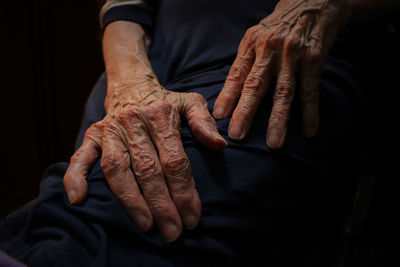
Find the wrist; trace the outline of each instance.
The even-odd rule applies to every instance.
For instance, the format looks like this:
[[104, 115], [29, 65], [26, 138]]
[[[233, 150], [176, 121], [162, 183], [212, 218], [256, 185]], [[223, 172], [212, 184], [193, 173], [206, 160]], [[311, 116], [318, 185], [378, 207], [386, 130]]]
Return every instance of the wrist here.
[[157, 78], [153, 72], [145, 72], [136, 70], [133, 68], [130, 72], [118, 73], [119, 74], [106, 72], [107, 78], [107, 90], [111, 92], [116, 90], [120, 91], [122, 90], [126, 90], [129, 88], [133, 91], [137, 91], [144, 90], [144, 88], [157, 88], [161, 86]]

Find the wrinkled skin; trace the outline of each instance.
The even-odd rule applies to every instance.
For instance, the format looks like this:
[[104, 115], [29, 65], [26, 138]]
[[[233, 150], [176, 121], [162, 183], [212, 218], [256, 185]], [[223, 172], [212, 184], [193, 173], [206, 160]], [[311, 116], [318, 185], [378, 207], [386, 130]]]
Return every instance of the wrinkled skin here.
[[182, 230], [182, 220], [185, 227], [191, 229], [196, 226], [201, 216], [201, 204], [191, 172], [190, 163], [184, 151], [180, 135], [181, 118], [186, 119], [195, 137], [205, 145], [213, 149], [221, 149], [226, 146], [226, 141], [219, 135], [215, 121], [208, 112], [206, 100], [200, 95], [193, 93], [179, 93], [169, 92], [158, 85], [151, 85], [155, 90], [148, 90], [149, 85], [145, 85], [145, 90], [139, 90], [135, 86], [135, 93], [130, 98], [126, 98], [124, 92], [114, 93], [113, 106], [103, 120], [91, 126], [87, 131], [82, 145], [71, 158], [71, 164], [65, 176], [64, 181], [71, 203], [76, 204], [82, 203], [87, 193], [87, 184], [85, 180], [89, 167], [93, 165], [102, 150], [101, 166], [108, 183], [112, 191], [141, 230], [145, 231], [151, 229], [155, 220], [162, 235], [167, 241], [173, 241], [179, 236]]
[[299, 94], [302, 105], [303, 131], [306, 136], [310, 137], [315, 135], [318, 131], [319, 119], [318, 103], [319, 99], [318, 89], [320, 76], [325, 58], [340, 29], [348, 20], [350, 15], [346, 0], [304, 0], [300, 1], [282, 0], [277, 5], [273, 13], [264, 19], [257, 25], [250, 28], [246, 33], [240, 44], [236, 58], [227, 77], [225, 84], [216, 101], [214, 108], [214, 117], [220, 119], [232, 116], [228, 132], [231, 139], [240, 141], [245, 138], [251, 126], [252, 120], [266, 92], [271, 79], [275, 76], [277, 77], [277, 85], [274, 91], [273, 104], [267, 135], [267, 145], [274, 149], [280, 148], [284, 143], [291, 105], [295, 92], [295, 88], [299, 88]]
[[[103, 48], [108, 84], [105, 106], [107, 114], [103, 120], [91, 126], [87, 131], [82, 145], [71, 158], [71, 163], [64, 177], [64, 183], [69, 201], [75, 205], [82, 204], [87, 195], [86, 175], [101, 153], [101, 166], [109, 186], [128, 214], [141, 230], [146, 231], [156, 224], [162, 236], [170, 243], [180, 236], [183, 226], [189, 229], [196, 227], [201, 215], [201, 205], [192, 175], [189, 161], [184, 151], [180, 137], [181, 120], [187, 120], [195, 138], [211, 149], [222, 149], [228, 144], [219, 134], [214, 120], [209, 113], [205, 99], [197, 94], [168, 92], [158, 83], [148, 59], [145, 33], [139, 24], [125, 21], [116, 21], [106, 27], [103, 39]], [[281, 0], [273, 13], [248, 30], [240, 44], [237, 57], [230, 71], [225, 84], [214, 106], [214, 116], [219, 119], [232, 116], [229, 129], [230, 139], [243, 140], [249, 131], [252, 119], [273, 77], [277, 75], [277, 85], [274, 92], [274, 101], [267, 134], [267, 145], [272, 148], [280, 148], [284, 143], [290, 108], [297, 87], [302, 103], [303, 129], [306, 136], [314, 136], [318, 130], [319, 119], [318, 110], [318, 92], [319, 78], [325, 58], [338, 32], [355, 13], [360, 17], [376, 9], [382, 10], [399, 9], [399, 0], [368, 1], [364, 0]]]
[[101, 154], [101, 167], [111, 190], [136, 225], [143, 231], [149, 230], [156, 224], [161, 235], [169, 242], [176, 240], [182, 232], [182, 228], [193, 229], [199, 222], [201, 215], [201, 204], [191, 172], [190, 162], [184, 151], [181, 139], [181, 120], [186, 120], [194, 136], [199, 142], [212, 149], [221, 150], [228, 144], [218, 132], [217, 125], [208, 110], [206, 101], [201, 95], [194, 93], [179, 93], [168, 91], [160, 85], [152, 69], [147, 56], [148, 46], [148, 38], [139, 24], [123, 21], [117, 21], [106, 27], [103, 38], [103, 52], [107, 76], [107, 93], [105, 101], [105, 107], [107, 114], [103, 120], [94, 124], [86, 131], [83, 143], [71, 158], [70, 165], [64, 177], [64, 184], [70, 204], [81, 205], [87, 196], [87, 184], [86, 179], [89, 170]]

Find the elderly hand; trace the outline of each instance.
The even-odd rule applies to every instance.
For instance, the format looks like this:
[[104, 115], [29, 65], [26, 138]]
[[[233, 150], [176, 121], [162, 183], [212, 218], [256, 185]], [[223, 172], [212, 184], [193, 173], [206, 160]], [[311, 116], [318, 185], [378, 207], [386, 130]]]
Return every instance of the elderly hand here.
[[246, 33], [240, 44], [236, 58], [227, 77], [225, 84], [216, 101], [214, 108], [214, 117], [218, 119], [226, 118], [232, 115], [228, 132], [231, 139], [240, 141], [245, 138], [251, 126], [252, 120], [273, 76], [277, 75], [277, 85], [274, 92], [272, 112], [269, 121], [267, 136], [267, 145], [271, 148], [276, 149], [281, 147], [285, 140], [290, 108], [295, 93], [296, 83], [300, 90], [299, 94], [302, 105], [303, 131], [306, 136], [311, 137], [317, 133], [319, 122], [319, 79], [326, 56], [340, 29], [350, 18], [349, 9], [345, 0], [281, 0], [277, 5], [273, 13], [264, 19], [257, 25], [250, 28]]
[[90, 168], [95, 162], [101, 152], [101, 166], [111, 190], [119, 200], [126, 211], [140, 229], [144, 231], [151, 228], [155, 220], [162, 236], [168, 241], [173, 241], [179, 236], [182, 230], [182, 219], [185, 227], [192, 230], [197, 224], [201, 215], [201, 204], [191, 172], [190, 164], [183, 147], [180, 135], [181, 118], [186, 119], [193, 134], [197, 140], [212, 149], [223, 149], [227, 143], [219, 134], [216, 125], [207, 108], [207, 103], [201, 95], [193, 93], [183, 93], [169, 92], [157, 84], [144, 83], [132, 85], [126, 85], [114, 90], [114, 95], [107, 96], [106, 103], [107, 115], [103, 120], [91, 126], [86, 132], [82, 146], [72, 156], [70, 165], [64, 178], [64, 184], [71, 204], [78, 204], [83, 202], [87, 194], [87, 184], [85, 179]]

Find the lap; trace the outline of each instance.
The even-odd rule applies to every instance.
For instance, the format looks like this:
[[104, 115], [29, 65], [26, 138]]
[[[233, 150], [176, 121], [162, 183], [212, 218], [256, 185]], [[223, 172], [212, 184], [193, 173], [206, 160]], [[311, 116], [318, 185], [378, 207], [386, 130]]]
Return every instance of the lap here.
[[[203, 216], [199, 225], [195, 230], [184, 232], [183, 237], [173, 244], [165, 243], [155, 230], [142, 234], [130, 220], [108, 188], [98, 161], [88, 176], [89, 189], [87, 202], [77, 208], [68, 203], [62, 184], [62, 178], [66, 169], [67, 164], [58, 164], [49, 168], [42, 181], [40, 196], [24, 208], [9, 216], [0, 228], [4, 233], [12, 237], [12, 242], [1, 240], [0, 247], [9, 252], [13, 252], [13, 256], [33, 265], [59, 265], [61, 258], [64, 265], [91, 265], [96, 266], [137, 264], [158, 266], [195, 265], [241, 264], [244, 259], [254, 263], [261, 259], [266, 263], [283, 265], [294, 262], [311, 266], [311, 260], [321, 266], [332, 260], [335, 243], [342, 223], [351, 181], [349, 177], [361, 141], [355, 142], [362, 131], [362, 125], [357, 124], [363, 117], [357, 85], [346, 79], [346, 75], [338, 73], [327, 68], [321, 81], [321, 131], [315, 139], [305, 139], [301, 132], [298, 102], [293, 108], [286, 145], [281, 151], [270, 151], [264, 143], [272, 95], [267, 96], [255, 119], [253, 128], [246, 142], [240, 143], [231, 143], [224, 151], [218, 152], [211, 151], [199, 145], [192, 136], [187, 126], [183, 125], [182, 134], [185, 150], [191, 162], [193, 173], [203, 206]], [[95, 87], [88, 101], [77, 143], [77, 148], [81, 144], [84, 132], [91, 124], [100, 120], [105, 116], [103, 104], [106, 92], [106, 81], [103, 74]], [[202, 94], [208, 101], [210, 110], [222, 84], [213, 84], [191, 90]], [[229, 120], [218, 121], [219, 131], [226, 137]]]

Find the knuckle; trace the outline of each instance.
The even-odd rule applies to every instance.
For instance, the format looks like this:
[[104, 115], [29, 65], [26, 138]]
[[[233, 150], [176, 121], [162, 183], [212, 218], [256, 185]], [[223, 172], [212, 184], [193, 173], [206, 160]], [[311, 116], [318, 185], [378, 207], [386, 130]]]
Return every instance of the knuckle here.
[[205, 105], [203, 104], [207, 105], [207, 101], [205, 99], [201, 94], [194, 92], [190, 93], [188, 93], [188, 96], [196, 103], [200, 103], [198, 104]]
[[98, 131], [97, 127], [96, 127], [93, 125], [91, 126], [87, 129], [85, 133], [85, 137], [89, 137], [93, 135], [96, 135]]
[[113, 116], [109, 118], [103, 122], [103, 129], [104, 133], [114, 132], [114, 133], [119, 131], [118, 122], [117, 124], [116, 118], [118, 118], [114, 115], [111, 115]]
[[284, 45], [286, 50], [290, 52], [292, 52], [296, 51], [302, 46], [302, 42], [300, 38], [296, 36], [288, 36], [286, 40]]
[[144, 156], [146, 157], [143, 157], [139, 160], [137, 162], [134, 167], [136, 173], [137, 173], [140, 175], [147, 174], [145, 173], [153, 172], [156, 168], [156, 164], [154, 159], [149, 156]]
[[156, 100], [151, 103], [145, 108], [145, 112], [148, 117], [150, 120], [154, 120], [159, 117], [162, 117], [175, 111], [174, 107], [169, 103], [163, 100]]
[[253, 37], [259, 30], [260, 29], [260, 25], [255, 25], [251, 27], [246, 30], [245, 36], [247, 36], [249, 38]]
[[107, 154], [103, 154], [103, 155], [100, 162], [101, 166], [102, 169], [105, 174], [112, 174], [116, 172], [117, 171], [124, 171], [128, 169], [130, 165], [128, 160], [121, 155], [119, 155], [115, 153], [105, 153]]
[[277, 87], [274, 93], [274, 101], [281, 101], [285, 103], [292, 100], [294, 94], [293, 85], [291, 82], [287, 81], [283, 82], [281, 82]]
[[254, 75], [249, 75], [246, 80], [243, 91], [249, 93], [253, 94], [263, 89], [264, 83], [264, 81], [261, 75], [256, 74]]
[[261, 37], [258, 43], [258, 47], [264, 50], [272, 49], [272, 50], [276, 49], [282, 44], [283, 40], [283, 38], [279, 32], [273, 31], [269, 31], [268, 33], [264, 34], [262, 38]]
[[130, 108], [122, 110], [120, 113], [119, 112], [116, 118], [118, 122], [122, 123], [131, 122], [131, 121], [137, 119], [135, 120], [140, 119], [140, 115], [139, 111], [135, 108]]
[[241, 42], [241, 46], [251, 46], [254, 42], [256, 38], [257, 32], [259, 31], [260, 27], [258, 24], [247, 29]]
[[174, 154], [167, 157], [167, 158], [162, 161], [162, 165], [166, 173], [171, 176], [175, 176], [184, 173], [189, 167], [189, 162], [188, 158], [183, 155], [178, 154]]
[[151, 180], [155, 177], [158, 177], [162, 175], [162, 171], [153, 158], [149, 156], [145, 156], [138, 160], [134, 167], [134, 170], [137, 177], [140, 183], [147, 183], [147, 181]]
[[155, 108], [155, 109], [159, 109], [168, 111], [172, 109], [172, 105], [169, 103], [162, 100], [157, 100], [153, 102], [148, 106]]
[[228, 77], [227, 75], [227, 80], [231, 82], [241, 82], [245, 79], [244, 78], [246, 75], [244, 68], [237, 64], [233, 64], [231, 68]]
[[87, 129], [85, 133], [84, 138], [97, 139], [97, 137], [101, 136], [103, 129], [103, 123], [99, 122], [94, 124], [93, 124]]
[[268, 41], [270, 45], [271, 46], [276, 48], [277, 47], [281, 45], [283, 41], [283, 39], [282, 35], [278, 32], [274, 32], [269, 36]]

